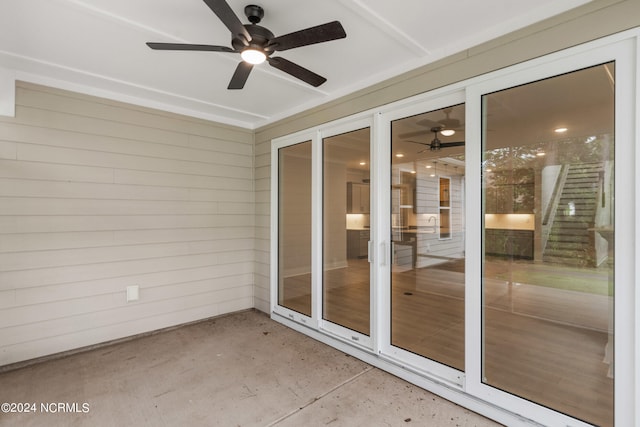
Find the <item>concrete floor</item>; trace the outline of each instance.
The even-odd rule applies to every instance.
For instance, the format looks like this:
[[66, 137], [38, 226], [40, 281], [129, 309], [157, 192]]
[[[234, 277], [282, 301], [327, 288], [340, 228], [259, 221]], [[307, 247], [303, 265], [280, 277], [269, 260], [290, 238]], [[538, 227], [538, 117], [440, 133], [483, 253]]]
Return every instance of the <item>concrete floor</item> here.
[[[124, 342], [6, 372], [0, 374], [0, 402], [35, 403], [36, 413], [0, 413], [0, 425], [7, 426], [288, 426], [468, 426], [487, 427], [500, 425], [343, 353], [272, 321], [264, 313], [247, 311], [217, 318]], [[55, 411], [57, 402], [70, 404], [66, 409], [74, 412], [43, 413], [42, 403]]]

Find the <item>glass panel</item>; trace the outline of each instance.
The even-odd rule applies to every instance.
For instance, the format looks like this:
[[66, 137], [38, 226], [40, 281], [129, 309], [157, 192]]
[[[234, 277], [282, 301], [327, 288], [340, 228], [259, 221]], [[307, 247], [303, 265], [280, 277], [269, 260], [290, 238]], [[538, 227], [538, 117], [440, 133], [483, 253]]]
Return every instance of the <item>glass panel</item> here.
[[324, 226], [323, 257], [324, 270], [323, 279], [323, 318], [337, 324], [369, 336], [370, 326], [370, 269], [368, 261], [368, 243], [370, 239], [370, 129], [367, 128], [323, 139], [323, 222]]
[[278, 275], [278, 304], [306, 315], [311, 316], [311, 173], [311, 141], [298, 144], [279, 149], [279, 236], [278, 243], [279, 247], [278, 260], [279, 264]]
[[483, 266], [483, 381], [487, 384], [596, 425], [613, 425], [613, 310], [614, 222], [613, 207], [614, 159], [614, 63], [609, 63], [483, 96], [484, 261]]
[[[464, 370], [464, 251], [465, 241], [464, 218], [464, 141], [465, 137], [464, 118], [464, 103], [455, 106], [393, 121], [391, 129], [392, 138], [391, 153], [391, 224], [393, 248], [393, 261], [391, 277], [391, 344], [457, 369]], [[446, 130], [455, 132], [448, 136], [441, 133]]]

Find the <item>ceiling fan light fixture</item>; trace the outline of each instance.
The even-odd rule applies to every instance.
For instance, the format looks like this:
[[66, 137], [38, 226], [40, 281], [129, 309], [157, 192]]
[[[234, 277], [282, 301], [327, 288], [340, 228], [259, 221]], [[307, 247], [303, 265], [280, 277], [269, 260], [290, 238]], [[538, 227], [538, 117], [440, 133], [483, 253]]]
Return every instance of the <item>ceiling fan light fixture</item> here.
[[455, 134], [455, 130], [451, 129], [443, 129], [443, 130], [439, 132], [444, 136], [451, 136]]
[[241, 56], [244, 61], [248, 63], [253, 65], [257, 65], [262, 63], [266, 60], [266, 56], [264, 52], [255, 48], [250, 47], [245, 49], [241, 52]]

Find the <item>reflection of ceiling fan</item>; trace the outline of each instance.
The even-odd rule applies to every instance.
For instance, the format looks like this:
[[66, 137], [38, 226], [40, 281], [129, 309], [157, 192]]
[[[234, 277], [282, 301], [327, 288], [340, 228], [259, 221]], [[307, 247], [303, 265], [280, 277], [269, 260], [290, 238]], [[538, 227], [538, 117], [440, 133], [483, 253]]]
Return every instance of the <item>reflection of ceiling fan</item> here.
[[152, 49], [163, 50], [210, 51], [217, 52], [240, 53], [243, 61], [239, 63], [227, 89], [242, 89], [254, 65], [267, 61], [272, 66], [301, 80], [315, 87], [319, 86], [325, 82], [325, 78], [303, 67], [281, 57], [270, 57], [273, 53], [303, 46], [325, 42], [347, 37], [340, 22], [335, 21], [276, 37], [267, 29], [258, 25], [264, 15], [264, 11], [262, 7], [255, 5], [247, 5], [243, 11], [251, 23], [243, 25], [225, 0], [203, 0], [231, 32], [232, 38], [231, 43], [233, 47], [210, 45], [148, 42], [147, 45]]
[[415, 124], [421, 126], [427, 127], [428, 129], [418, 131], [410, 132], [399, 135], [400, 138], [409, 138], [430, 133], [434, 127], [440, 127], [442, 131], [443, 129], [452, 130], [457, 130], [461, 125], [460, 119], [450, 118], [450, 114], [452, 113], [453, 107], [449, 107], [442, 110], [446, 117], [442, 119], [437, 122], [429, 119], [423, 119], [416, 122]]
[[[442, 131], [445, 128], [438, 126], [430, 128], [430, 132], [434, 132], [434, 139], [429, 143], [417, 141], [408, 141], [428, 146], [430, 151], [438, 151], [443, 148], [446, 148], [460, 146], [464, 146], [466, 141], [443, 142], [438, 139], [438, 133]], [[425, 149], [418, 152], [418, 154], [428, 150]]]

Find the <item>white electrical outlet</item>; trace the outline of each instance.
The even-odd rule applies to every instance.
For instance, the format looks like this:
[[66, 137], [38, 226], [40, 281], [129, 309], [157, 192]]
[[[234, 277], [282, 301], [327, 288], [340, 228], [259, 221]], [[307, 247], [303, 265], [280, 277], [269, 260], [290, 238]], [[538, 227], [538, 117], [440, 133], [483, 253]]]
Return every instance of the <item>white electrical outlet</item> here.
[[126, 294], [127, 302], [135, 301], [139, 299], [139, 286], [137, 285], [133, 285], [131, 286], [127, 286], [126, 290]]

